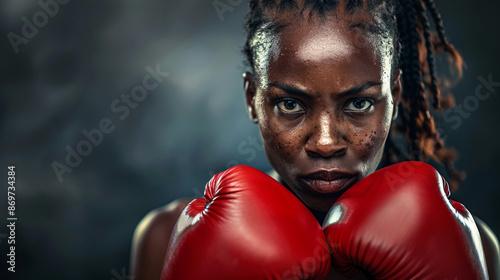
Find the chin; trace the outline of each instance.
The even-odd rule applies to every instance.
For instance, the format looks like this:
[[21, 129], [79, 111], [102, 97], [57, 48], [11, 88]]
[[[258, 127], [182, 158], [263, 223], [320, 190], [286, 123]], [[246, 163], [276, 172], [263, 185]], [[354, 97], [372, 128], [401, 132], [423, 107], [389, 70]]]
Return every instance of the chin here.
[[328, 212], [332, 206], [338, 199], [348, 188], [344, 189], [344, 190], [336, 192], [324, 193], [314, 192], [310, 192], [298, 191], [299, 195], [296, 195], [306, 206], [312, 209], [323, 212]]

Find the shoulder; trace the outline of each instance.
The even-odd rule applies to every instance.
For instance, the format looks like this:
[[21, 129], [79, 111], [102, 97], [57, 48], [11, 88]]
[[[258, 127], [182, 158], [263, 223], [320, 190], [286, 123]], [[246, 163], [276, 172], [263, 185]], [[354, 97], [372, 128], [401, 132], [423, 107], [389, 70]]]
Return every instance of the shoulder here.
[[474, 216], [474, 219], [478, 228], [480, 234], [484, 252], [489, 273], [490, 279], [500, 279], [500, 250], [498, 238], [496, 236], [489, 226], [482, 220]]
[[159, 231], [163, 232], [164, 230], [174, 226], [177, 219], [190, 201], [191, 200], [185, 199], [178, 199], [162, 207], [155, 209], [151, 211], [140, 221], [135, 230], [134, 237], [148, 235], [155, 233]]
[[141, 279], [158, 279], [163, 265], [163, 261], [170, 238], [173, 229], [179, 216], [190, 201], [189, 199], [178, 199], [162, 207], [152, 210], [138, 223], [134, 233], [132, 245], [131, 259], [132, 273]]

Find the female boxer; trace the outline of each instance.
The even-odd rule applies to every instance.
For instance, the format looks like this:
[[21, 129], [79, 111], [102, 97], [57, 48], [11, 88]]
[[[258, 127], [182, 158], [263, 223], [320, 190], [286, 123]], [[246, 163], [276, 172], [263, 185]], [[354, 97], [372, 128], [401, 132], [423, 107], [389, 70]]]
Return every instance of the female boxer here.
[[[446, 54], [454, 75], [460, 77], [462, 66], [461, 57], [446, 38], [441, 18], [432, 0], [322, 0], [251, 0], [246, 26], [247, 40], [243, 51], [251, 70], [244, 74], [244, 88], [249, 118], [259, 126], [268, 159], [278, 175], [278, 180], [303, 202], [321, 223], [332, 205], [345, 190], [381, 167], [408, 160], [433, 160], [444, 165], [450, 177], [451, 186], [454, 190], [463, 176], [453, 168], [454, 153], [445, 146], [435, 127], [430, 107], [437, 111], [452, 107], [452, 101], [441, 93], [449, 81], [439, 79], [436, 74], [434, 53]], [[137, 227], [134, 238], [132, 257], [133, 274], [139, 279], [159, 279], [166, 249], [175, 222], [188, 201], [178, 200], [148, 214]], [[500, 279], [498, 241], [486, 224], [476, 218], [476, 223], [480, 233], [490, 279]], [[325, 166], [335, 167], [339, 172], [313, 172]], [[395, 140], [399, 136], [407, 142], [399, 146]], [[431, 19], [435, 24], [437, 30], [431, 30]]]

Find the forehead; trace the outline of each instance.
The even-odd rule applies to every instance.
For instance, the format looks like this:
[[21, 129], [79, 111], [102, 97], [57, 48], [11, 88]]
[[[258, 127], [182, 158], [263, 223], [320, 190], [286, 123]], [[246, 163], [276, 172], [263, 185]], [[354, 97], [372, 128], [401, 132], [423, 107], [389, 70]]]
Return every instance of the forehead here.
[[[279, 74], [295, 81], [321, 77], [318, 73], [338, 74], [343, 73], [345, 83], [339, 76], [339, 83], [349, 87], [350, 82], [357, 83], [356, 79], [371, 79], [380, 74], [381, 65], [393, 60], [382, 54], [392, 53], [386, 49], [393, 47], [391, 40], [385, 40], [386, 36], [381, 36], [374, 26], [372, 18], [366, 13], [361, 12], [353, 13], [336, 12], [324, 17], [313, 17], [305, 18], [293, 13], [281, 13], [279, 17], [275, 18], [273, 24], [258, 32], [254, 38], [254, 60], [255, 68], [261, 80], [261, 85], [265, 85], [269, 80], [274, 78], [272, 74]], [[328, 69], [333, 71], [324, 71]]]
[[[335, 14], [322, 19], [318, 18], [312, 18], [308, 20], [290, 22], [283, 25], [274, 37], [273, 43], [275, 46], [275, 50], [280, 49], [280, 56], [292, 51], [298, 58], [310, 61], [316, 61], [335, 60], [351, 53], [361, 53], [366, 50], [377, 53], [377, 49], [381, 44], [381, 37], [378, 33], [370, 31], [370, 22], [362, 16], [358, 16], [341, 14]], [[271, 55], [276, 55], [276, 53], [271, 53]]]

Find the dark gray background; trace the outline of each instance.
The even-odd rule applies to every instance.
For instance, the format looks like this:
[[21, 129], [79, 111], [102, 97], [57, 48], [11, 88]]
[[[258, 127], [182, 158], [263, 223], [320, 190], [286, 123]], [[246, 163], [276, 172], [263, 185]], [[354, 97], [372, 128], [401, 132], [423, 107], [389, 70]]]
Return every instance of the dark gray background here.
[[[4, 188], [0, 190], [0, 236], [1, 276], [6, 272], [7, 164], [15, 164], [17, 173], [16, 279], [128, 279], [122, 273], [128, 274], [130, 243], [135, 226], [147, 212], [178, 197], [193, 197], [201, 194], [205, 183], [213, 174], [235, 164], [248, 164], [266, 171], [269, 167], [261, 147], [256, 126], [249, 122], [244, 107], [241, 74], [244, 70], [240, 49], [244, 42], [242, 22], [246, 9], [245, 1], [233, 1], [234, 7], [219, 18], [212, 1], [131, 1], [90, 1], [74, 0], [64, 6], [25, 44], [21, 44], [16, 55], [6, 35], [11, 31], [21, 36], [24, 16], [30, 21], [41, 8], [35, 1], [5, 0], [0, 2], [0, 90], [1, 176]], [[500, 209], [496, 201], [500, 194], [497, 171], [500, 148], [498, 144], [499, 95], [495, 92], [466, 117], [459, 117], [461, 123], [441, 121], [439, 125], [446, 133], [448, 142], [460, 152], [458, 167], [468, 172], [468, 177], [453, 198], [464, 203], [469, 210], [489, 223], [495, 232], [500, 233]], [[450, 38], [462, 53], [468, 65], [464, 78], [454, 89], [458, 105], [473, 98], [480, 76], [500, 81], [499, 60], [498, 1], [466, 1], [438, 0]], [[70, 173], [65, 173], [59, 183], [51, 165], [54, 161], [65, 163], [66, 145], [75, 148], [85, 137], [80, 131], [95, 129], [103, 118], [111, 119], [116, 128], [112, 133], [104, 135], [103, 141]], [[123, 120], [109, 108], [113, 101], [142, 83], [147, 65], [171, 74]]]

